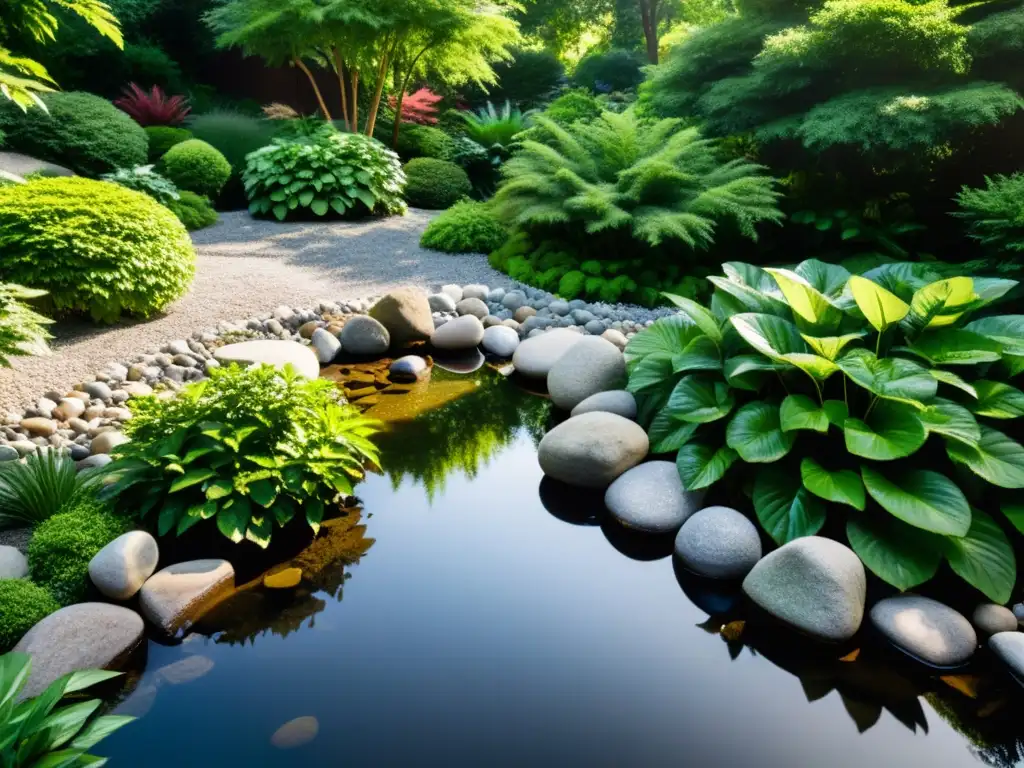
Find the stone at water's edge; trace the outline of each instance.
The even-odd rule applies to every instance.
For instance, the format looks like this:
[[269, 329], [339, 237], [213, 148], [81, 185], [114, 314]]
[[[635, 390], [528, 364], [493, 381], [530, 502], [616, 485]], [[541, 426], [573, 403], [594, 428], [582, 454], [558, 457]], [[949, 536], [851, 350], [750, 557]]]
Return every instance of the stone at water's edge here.
[[719, 579], [742, 579], [762, 557], [762, 548], [758, 529], [748, 518], [736, 510], [721, 506], [713, 506], [701, 510], [692, 515], [682, 526], [675, 541], [675, 553], [688, 569], [704, 577]]
[[73, 671], [107, 668], [121, 660], [142, 642], [145, 627], [142, 618], [133, 611], [123, 607], [102, 603], [81, 603], [63, 608], [43, 619], [32, 628], [15, 647], [14, 651], [32, 655], [32, 669], [28, 682], [21, 695], [26, 698], [37, 695], [58, 678]]
[[416, 381], [425, 377], [429, 371], [429, 367], [426, 360], [420, 356], [412, 355], [407, 355], [393, 361], [389, 369], [389, 373], [392, 380], [397, 381]]
[[614, 518], [624, 526], [651, 534], [675, 533], [699, 507], [704, 495], [703, 491], [689, 492], [684, 490], [675, 462], [653, 461], [637, 465], [622, 474], [610, 485], [605, 494], [605, 504]]
[[511, 357], [520, 344], [520, 339], [515, 330], [504, 325], [496, 325], [485, 329], [482, 344], [485, 350], [491, 354], [503, 359], [507, 359]]
[[29, 571], [26, 557], [17, 549], [11, 546], [0, 545], [0, 579], [19, 579], [27, 577]]
[[538, 460], [545, 474], [571, 485], [592, 488], [604, 488], [629, 469], [644, 459], [649, 449], [647, 433], [635, 423], [614, 414], [599, 412], [593, 412], [570, 418], [547, 433], [541, 441], [538, 451]]
[[613, 413], [635, 421], [637, 413], [637, 404], [634, 395], [626, 390], [609, 390], [592, 395], [581, 402], [572, 409], [571, 416], [576, 416], [583, 413], [599, 411]]
[[316, 355], [310, 348], [297, 342], [285, 340], [255, 340], [221, 346], [214, 353], [215, 359], [222, 363], [235, 363], [247, 365], [267, 364], [282, 369], [288, 364], [292, 365], [300, 375], [311, 379], [319, 377], [320, 365]]
[[318, 361], [322, 364], [329, 364], [336, 358], [342, 349], [342, 345], [338, 338], [323, 328], [317, 328], [312, 332], [311, 339], [311, 345], [317, 355]]
[[556, 362], [567, 352], [585, 337], [566, 329], [555, 329], [541, 335], [523, 341], [516, 350], [513, 356], [513, 363], [518, 373], [529, 378], [545, 379]]
[[431, 345], [438, 349], [445, 350], [462, 350], [474, 348], [484, 339], [485, 330], [479, 319], [475, 315], [467, 314], [456, 318], [446, 323], [435, 330], [431, 337]]
[[1004, 606], [992, 603], [985, 603], [977, 606], [972, 615], [972, 623], [977, 630], [986, 635], [993, 635], [1000, 632], [1013, 631], [1017, 630], [1018, 620], [1012, 611]]
[[904, 594], [881, 600], [871, 608], [870, 617], [873, 625], [893, 644], [923, 662], [939, 667], [952, 667], [963, 663], [972, 656], [978, 644], [977, 636], [969, 621], [957, 611], [933, 599], [911, 594]]
[[410, 287], [397, 289], [385, 295], [367, 313], [382, 324], [389, 332], [391, 344], [397, 346], [404, 346], [410, 342], [429, 339], [434, 329], [433, 321], [427, 296], [422, 290]]
[[812, 636], [829, 641], [843, 641], [852, 637], [859, 629], [863, 618], [866, 596], [866, 575], [861, 561], [851, 549], [835, 541], [821, 537], [809, 536], [789, 542], [760, 560], [743, 580], [743, 591], [763, 609], [777, 618]]
[[556, 406], [570, 411], [590, 396], [604, 391], [620, 389], [625, 386], [628, 377], [623, 353], [611, 343], [599, 337], [588, 336], [582, 338], [554, 363], [549, 372], [547, 382], [549, 393]]
[[351, 355], [366, 356], [381, 355], [387, 352], [390, 345], [390, 335], [387, 329], [378, 321], [365, 315], [357, 315], [350, 318], [342, 329], [339, 339], [343, 350]]
[[1020, 682], [1024, 683], [1024, 633], [1017, 631], [1007, 631], [998, 633], [989, 638], [988, 643], [989, 648], [1009, 667]]
[[145, 618], [172, 636], [231, 591], [234, 585], [234, 570], [229, 562], [217, 559], [207, 559], [185, 562], [169, 566], [154, 574], [144, 585], [140, 593], [140, 607]]
[[293, 567], [287, 568], [264, 577], [263, 582], [264, 587], [271, 589], [291, 589], [298, 585], [302, 579], [302, 569]]
[[159, 550], [156, 540], [148, 532], [136, 530], [127, 533], [115, 539], [109, 543], [93, 557], [88, 566], [89, 576], [99, 591], [107, 597], [116, 600], [127, 600], [134, 596], [155, 571], [159, 558]]

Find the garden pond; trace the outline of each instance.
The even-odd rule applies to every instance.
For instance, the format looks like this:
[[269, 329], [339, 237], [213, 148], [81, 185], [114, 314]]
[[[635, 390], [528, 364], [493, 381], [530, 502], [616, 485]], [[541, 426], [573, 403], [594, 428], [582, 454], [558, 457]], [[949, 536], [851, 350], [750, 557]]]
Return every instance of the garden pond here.
[[869, 637], [835, 649], [810, 644], [756, 615], [735, 590], [693, 578], [674, 563], [672, 542], [640, 538], [607, 520], [599, 497], [543, 479], [535, 449], [551, 416], [548, 400], [525, 391], [490, 368], [460, 364], [434, 368], [430, 382], [371, 393], [368, 412], [389, 423], [379, 440], [385, 474], [371, 474], [356, 490], [360, 502], [292, 561], [305, 575], [296, 589], [245, 588], [202, 618], [178, 645], [149, 640], [144, 673], [131, 674], [118, 712], [140, 717], [95, 750], [122, 766], [508, 765], [939, 766], [1016, 765], [1024, 758], [1024, 728], [1015, 714], [1023, 698], [1006, 674], [979, 663], [957, 674], [930, 673]]

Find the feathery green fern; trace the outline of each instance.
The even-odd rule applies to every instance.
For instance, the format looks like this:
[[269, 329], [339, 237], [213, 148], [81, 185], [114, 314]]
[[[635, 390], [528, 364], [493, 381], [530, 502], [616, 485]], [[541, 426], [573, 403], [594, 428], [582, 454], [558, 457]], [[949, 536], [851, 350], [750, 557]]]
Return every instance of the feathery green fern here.
[[997, 175], [993, 178], [986, 177], [986, 188], [971, 188], [965, 186], [956, 198], [960, 208], [954, 215], [967, 221], [969, 235], [984, 245], [999, 250], [1024, 252], [1024, 174], [1016, 173], [1010, 176]]

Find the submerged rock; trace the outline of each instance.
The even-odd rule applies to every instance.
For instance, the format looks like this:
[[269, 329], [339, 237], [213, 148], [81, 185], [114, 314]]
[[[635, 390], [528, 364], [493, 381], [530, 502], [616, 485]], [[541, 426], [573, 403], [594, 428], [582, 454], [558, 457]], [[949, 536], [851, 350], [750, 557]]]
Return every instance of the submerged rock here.
[[317, 718], [312, 716], [304, 716], [293, 719], [281, 726], [271, 737], [271, 744], [280, 749], [288, 749], [302, 746], [310, 742], [318, 735], [319, 725]]
[[99, 591], [107, 597], [116, 600], [127, 600], [134, 596], [155, 571], [159, 558], [159, 551], [157, 543], [153, 536], [144, 531], [136, 530], [127, 533], [113, 540], [97, 553], [90, 562], [88, 568], [89, 576]]
[[570, 418], [547, 433], [541, 441], [538, 451], [539, 462], [545, 474], [571, 485], [594, 488], [605, 488], [626, 471], [644, 459], [649, 449], [649, 443], [646, 432], [633, 422], [611, 413], [593, 412]]
[[419, 356], [413, 355], [407, 355], [393, 361], [389, 369], [389, 373], [392, 379], [398, 381], [415, 381], [423, 378], [429, 373], [429, 367], [425, 359]]
[[696, 512], [704, 495], [702, 491], [689, 492], [684, 489], [675, 462], [653, 461], [638, 465], [628, 470], [612, 482], [605, 494], [605, 504], [613, 517], [626, 527], [652, 534], [675, 533], [691, 515]]
[[559, 359], [585, 337], [566, 329], [556, 329], [523, 341], [517, 348], [513, 356], [513, 363], [516, 369], [521, 375], [531, 378], [546, 379], [551, 369]]
[[712, 506], [698, 511], [686, 520], [675, 539], [675, 553], [686, 568], [704, 577], [719, 579], [738, 579], [744, 577], [762, 557], [762, 548], [758, 529], [748, 518], [736, 510], [722, 506]]
[[369, 310], [369, 316], [380, 322], [388, 331], [392, 345], [402, 346], [412, 341], [427, 340], [432, 333], [434, 328], [430, 307], [426, 294], [420, 289], [409, 287], [397, 289], [385, 295]]
[[140, 593], [140, 607], [145, 617], [168, 634], [172, 634], [192, 621], [204, 610], [231, 591], [234, 585], [234, 569], [227, 561], [216, 559], [204, 559], [174, 564], [154, 574], [144, 585]]
[[978, 644], [975, 630], [964, 616], [948, 606], [930, 598], [911, 594], [904, 594], [881, 600], [872, 607], [870, 614], [871, 622], [891, 643], [912, 656], [928, 664], [938, 667], [949, 667], [961, 664], [972, 656]]
[[627, 376], [625, 360], [622, 352], [614, 345], [600, 337], [584, 336], [553, 364], [549, 372], [547, 382], [550, 395], [556, 406], [570, 411], [587, 398], [598, 393], [622, 388], [626, 384]]
[[635, 420], [637, 413], [637, 403], [633, 394], [625, 390], [608, 390], [587, 397], [572, 409], [571, 415], [576, 416], [584, 413], [596, 411], [614, 413], [628, 419]]
[[222, 363], [236, 363], [248, 365], [265, 364], [281, 369], [287, 364], [291, 364], [301, 376], [312, 379], [319, 377], [320, 365], [316, 355], [309, 347], [294, 341], [270, 339], [272, 340], [257, 340], [225, 345], [217, 349], [214, 354], [216, 359]]

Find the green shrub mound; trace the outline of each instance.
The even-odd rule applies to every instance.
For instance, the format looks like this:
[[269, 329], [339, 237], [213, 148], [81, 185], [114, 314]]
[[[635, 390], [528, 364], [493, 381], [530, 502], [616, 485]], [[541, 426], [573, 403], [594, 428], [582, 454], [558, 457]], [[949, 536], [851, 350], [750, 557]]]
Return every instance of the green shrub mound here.
[[369, 438], [378, 428], [343, 401], [335, 385], [325, 380], [304, 380], [289, 366], [282, 372], [271, 366], [252, 368], [233, 366], [213, 370], [208, 380], [189, 385], [174, 399], [140, 398], [133, 401], [133, 419], [125, 426], [131, 441], [118, 448], [118, 460], [108, 466], [116, 481], [110, 490], [125, 513], [153, 523], [159, 536], [174, 532], [179, 535], [207, 520], [234, 543], [247, 539], [264, 548], [269, 545], [274, 529], [287, 525], [297, 515], [303, 516], [315, 533], [329, 506], [353, 492], [353, 482], [363, 478], [365, 464], [377, 463], [377, 450]]
[[111, 183], [80, 178], [40, 179], [29, 184], [0, 188], [0, 278], [50, 292], [44, 302], [58, 311], [86, 312], [98, 321], [113, 321], [125, 313], [148, 316], [185, 293], [194, 277], [195, 253], [187, 231], [170, 211], [145, 195]]
[[113, 513], [109, 505], [90, 496], [84, 496], [41, 524], [35, 530], [28, 546], [29, 569], [32, 580], [48, 589], [60, 604], [67, 605], [82, 601], [87, 596], [89, 587], [88, 566], [92, 558], [111, 541], [130, 529], [126, 519]]
[[0, 99], [0, 130], [6, 134], [6, 150], [22, 153], [64, 166], [82, 175], [93, 176], [147, 163], [149, 143], [145, 131], [131, 118], [108, 101], [88, 93], [71, 92], [65, 93], [56, 92], [41, 96], [49, 112], [37, 108], [25, 112], [5, 99]]
[[579, 121], [587, 122], [598, 118], [603, 111], [597, 98], [585, 89], [575, 89], [566, 92], [551, 102], [545, 109], [542, 114], [549, 119], [565, 127]]
[[479, 253], [488, 254], [502, 246], [508, 238], [508, 232], [495, 215], [488, 204], [471, 201], [465, 201], [456, 204], [441, 214], [430, 223], [421, 237], [420, 245], [425, 248], [450, 253]]
[[630, 390], [638, 395], [641, 423], [647, 426], [654, 453], [678, 452], [676, 462], [684, 486], [695, 491], [724, 480], [734, 488], [748, 488], [757, 519], [778, 545], [822, 530], [828, 517], [845, 523], [846, 540], [872, 573], [902, 591], [931, 580], [942, 563], [991, 600], [1001, 604], [1010, 599], [1016, 580], [1016, 562], [1008, 532], [1021, 528], [1019, 490], [1024, 488], [1024, 447], [1019, 442], [1024, 393], [1008, 382], [1024, 370], [1024, 315], [976, 314], [1017, 286], [1015, 281], [995, 278], [947, 277], [926, 263], [893, 262], [855, 276], [842, 267], [810, 259], [790, 269], [761, 268], [737, 262], [724, 263], [725, 275], [710, 278], [715, 290], [709, 307], [670, 295], [683, 313], [659, 320], [632, 339], [626, 349]]
[[214, 199], [218, 196], [231, 175], [231, 165], [222, 153], [210, 144], [198, 139], [190, 139], [174, 145], [163, 155], [159, 166], [161, 173], [173, 182], [178, 188]]
[[469, 178], [465, 171], [453, 162], [428, 158], [416, 158], [403, 166], [406, 177], [405, 197], [411, 206], [432, 210], [446, 209], [471, 193], [473, 188]]
[[148, 155], [150, 163], [157, 163], [171, 147], [193, 138], [193, 134], [187, 129], [168, 126], [149, 126], [144, 128], [149, 140]]
[[375, 139], [358, 134], [322, 131], [310, 141], [277, 141], [248, 155], [243, 179], [252, 215], [272, 215], [279, 220], [301, 216], [362, 216], [372, 214], [404, 214], [406, 207], [401, 193], [406, 180], [398, 156]]
[[998, 175], [992, 178], [986, 177], [984, 188], [964, 187], [956, 199], [960, 209], [953, 214], [967, 222], [969, 236], [996, 252], [1005, 251], [1024, 252], [1024, 174], [1016, 173], [1010, 176]]
[[48, 590], [27, 580], [19, 579], [0, 579], [0, 652], [5, 652], [13, 648], [32, 627], [47, 616], [55, 612], [61, 607]]
[[451, 160], [455, 149], [453, 139], [441, 129], [432, 126], [431, 125], [402, 125], [399, 135], [397, 150], [400, 158], [405, 161], [422, 157]]
[[246, 156], [250, 153], [271, 143], [278, 128], [274, 121], [258, 118], [228, 110], [214, 110], [203, 114], [191, 116], [186, 124], [194, 137], [211, 145], [221, 152], [231, 165], [236, 174], [240, 175], [245, 168]]
[[179, 219], [189, 232], [196, 231], [215, 224], [219, 218], [218, 214], [206, 198], [189, 191], [180, 191], [177, 200], [169, 201], [166, 205]]
[[627, 90], [638, 86], [643, 80], [644, 75], [641, 69], [645, 62], [642, 54], [634, 51], [616, 49], [610, 51], [586, 55], [578, 64], [573, 74], [573, 82], [578, 86], [597, 92], [610, 92]]
[[475, 105], [488, 101], [508, 101], [526, 108], [532, 108], [543, 105], [565, 80], [564, 66], [555, 53], [549, 50], [513, 49], [511, 60], [495, 62], [492, 66], [498, 80], [497, 84], [489, 88], [489, 93], [485, 93], [482, 88], [475, 88], [469, 95], [469, 100]]

